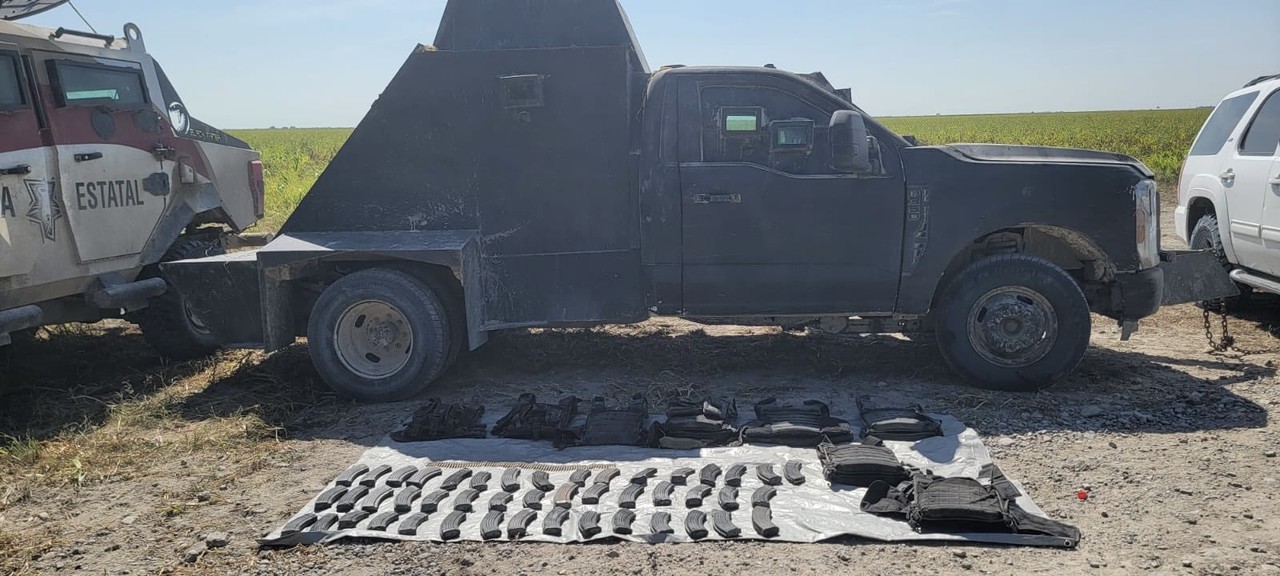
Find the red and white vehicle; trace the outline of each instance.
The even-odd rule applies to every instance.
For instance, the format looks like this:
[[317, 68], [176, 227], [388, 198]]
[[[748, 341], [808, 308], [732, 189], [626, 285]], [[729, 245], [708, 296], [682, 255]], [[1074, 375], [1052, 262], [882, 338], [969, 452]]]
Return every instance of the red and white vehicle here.
[[239, 232], [259, 221], [264, 211], [262, 164], [247, 144], [192, 117], [159, 65], [147, 52], [141, 31], [133, 24], [125, 26], [123, 37], [23, 25], [12, 21], [60, 5], [62, 1], [0, 0], [0, 346], [10, 343], [10, 334], [50, 324], [124, 318], [138, 322], [151, 343], [168, 357], [188, 358], [210, 353], [216, 346], [195, 316], [160, 274], [158, 262], [221, 253], [228, 235]]

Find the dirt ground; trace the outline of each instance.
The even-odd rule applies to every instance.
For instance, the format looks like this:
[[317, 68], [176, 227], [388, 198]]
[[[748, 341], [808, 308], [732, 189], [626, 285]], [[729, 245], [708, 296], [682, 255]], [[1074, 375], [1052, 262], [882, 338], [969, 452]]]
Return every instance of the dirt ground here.
[[[154, 357], [135, 330], [123, 324], [51, 331], [0, 352], [0, 435], [0, 504], [0, 572], [19, 574], [666, 574], [744, 573], [767, 574], [889, 573], [894, 574], [1280, 574], [1280, 427], [1276, 369], [1280, 347], [1271, 327], [1280, 325], [1280, 306], [1265, 303], [1231, 319], [1240, 347], [1255, 353], [1210, 354], [1199, 309], [1187, 306], [1163, 310], [1129, 343], [1120, 343], [1116, 326], [1098, 317], [1093, 346], [1078, 374], [1050, 391], [1016, 396], [964, 387], [947, 371], [929, 339], [788, 334], [772, 329], [728, 327], [705, 328], [674, 320], [592, 330], [506, 333], [463, 361], [434, 390], [441, 398], [504, 405], [526, 390], [544, 397], [648, 394], [653, 403], [710, 393], [750, 400], [776, 395], [832, 401], [866, 395], [896, 395], [954, 415], [980, 432], [1005, 472], [1021, 480], [1046, 513], [1080, 527], [1084, 541], [1073, 551], [967, 546], [889, 545], [850, 539], [815, 545], [748, 543], [681, 545], [394, 544], [362, 543], [284, 550], [261, 550], [254, 540], [287, 519], [320, 488], [413, 411], [417, 403], [359, 407], [334, 397], [319, 383], [302, 346], [273, 355], [228, 351], [214, 360], [171, 366]], [[228, 546], [208, 548], [209, 536], [228, 536]]]

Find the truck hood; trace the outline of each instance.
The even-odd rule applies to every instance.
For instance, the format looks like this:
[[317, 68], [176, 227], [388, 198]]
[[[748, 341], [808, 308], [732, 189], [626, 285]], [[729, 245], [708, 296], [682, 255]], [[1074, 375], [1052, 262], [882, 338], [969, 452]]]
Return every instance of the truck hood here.
[[951, 144], [940, 148], [970, 160], [984, 162], [1019, 163], [1076, 164], [1093, 165], [1106, 164], [1111, 165], [1120, 164], [1130, 166], [1142, 173], [1146, 178], [1154, 178], [1155, 174], [1146, 166], [1135, 158], [1120, 154], [1082, 149], [1009, 145], [987, 144]]

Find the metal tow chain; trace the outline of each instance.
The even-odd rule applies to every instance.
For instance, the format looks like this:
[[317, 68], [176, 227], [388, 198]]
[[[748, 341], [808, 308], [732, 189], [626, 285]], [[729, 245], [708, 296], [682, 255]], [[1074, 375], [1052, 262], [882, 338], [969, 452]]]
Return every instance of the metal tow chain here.
[[1222, 300], [1219, 304], [1217, 311], [1221, 321], [1221, 330], [1222, 336], [1220, 341], [1214, 336], [1212, 328], [1212, 313], [1211, 306], [1203, 306], [1204, 327], [1205, 334], [1213, 352], [1226, 352], [1235, 346], [1235, 339], [1230, 332], [1229, 319], [1226, 302]]

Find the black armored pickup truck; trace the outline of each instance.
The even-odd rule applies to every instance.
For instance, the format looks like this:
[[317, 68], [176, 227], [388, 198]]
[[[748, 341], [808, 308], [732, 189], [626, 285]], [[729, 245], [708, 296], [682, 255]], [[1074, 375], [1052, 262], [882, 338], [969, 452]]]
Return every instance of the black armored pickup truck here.
[[697, 322], [772, 325], [867, 333], [934, 332], [948, 364], [977, 386], [1026, 391], [1049, 385], [1077, 368], [1089, 344], [1093, 312], [1118, 321], [1126, 338], [1161, 305], [1220, 297], [1235, 290], [1211, 254], [1161, 252], [1157, 188], [1152, 171], [1131, 157], [1094, 151], [989, 145], [919, 146], [878, 124], [822, 76], [762, 68], [667, 67], [651, 72], [617, 0], [450, 0], [433, 46], [417, 47], [272, 244], [258, 251], [167, 264], [166, 274], [224, 344], [279, 349], [305, 336], [319, 374], [340, 392], [373, 402], [417, 395], [450, 366], [462, 350], [480, 347], [493, 330], [641, 322], [653, 315], [679, 316]]

